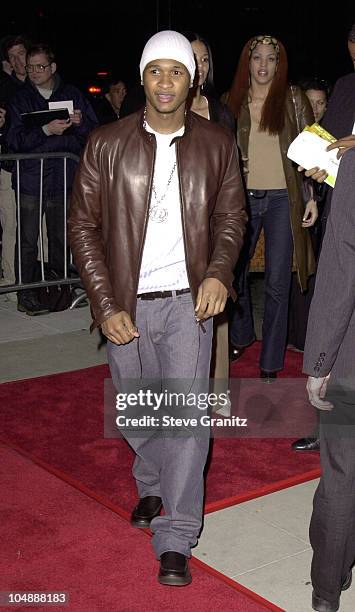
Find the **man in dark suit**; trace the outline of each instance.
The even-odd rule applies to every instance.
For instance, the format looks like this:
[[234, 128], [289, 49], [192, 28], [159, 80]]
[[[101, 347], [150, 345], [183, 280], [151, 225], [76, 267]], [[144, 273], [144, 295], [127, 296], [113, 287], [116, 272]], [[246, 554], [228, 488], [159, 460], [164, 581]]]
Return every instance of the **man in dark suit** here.
[[314, 589], [312, 601], [313, 609], [323, 612], [338, 611], [341, 592], [351, 585], [351, 569], [355, 559], [355, 361], [354, 357], [355, 339], [355, 141], [343, 156], [340, 166], [318, 268], [315, 291], [310, 311], [304, 356], [304, 372], [308, 374], [307, 390], [311, 404], [320, 410], [320, 443], [322, 476], [314, 498], [314, 505], [310, 528], [310, 536], [313, 553], [311, 576]]
[[[351, 72], [337, 80], [330, 98], [325, 115], [322, 120], [322, 126], [338, 140], [338, 141], [328, 149], [336, 147], [345, 147], [352, 146], [351, 139], [355, 131], [355, 72]], [[312, 451], [319, 450], [319, 443], [318, 430], [309, 436], [295, 441], [292, 445], [293, 449], [299, 451]], [[324, 204], [321, 216], [321, 230], [322, 240], [325, 233], [327, 220], [330, 213], [333, 192], [332, 188], [325, 186], [323, 197]], [[355, 70], [355, 24], [353, 24], [348, 34], [348, 51]], [[322, 184], [328, 174], [323, 169], [313, 168], [305, 172], [306, 176], [310, 176], [315, 180]]]

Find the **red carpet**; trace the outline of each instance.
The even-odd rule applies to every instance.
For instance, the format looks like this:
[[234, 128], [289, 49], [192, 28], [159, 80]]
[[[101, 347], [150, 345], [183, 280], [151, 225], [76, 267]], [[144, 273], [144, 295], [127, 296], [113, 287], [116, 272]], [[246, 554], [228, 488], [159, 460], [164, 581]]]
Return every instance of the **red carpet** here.
[[[109, 375], [107, 366], [98, 366], [72, 372], [4, 384], [0, 385], [1, 435], [3, 440], [14, 445], [68, 481], [72, 478], [78, 486], [82, 485], [104, 503], [129, 511], [136, 501], [136, 493], [131, 474], [133, 455], [124, 440], [103, 439], [103, 379]], [[291, 438], [242, 438], [216, 438], [213, 442], [213, 449], [206, 483], [206, 512], [211, 511], [319, 476], [319, 454], [295, 453], [290, 448]], [[241, 376], [246, 370], [249, 376], [257, 374], [256, 357], [258, 346], [256, 342], [233, 368], [233, 374]], [[301, 358], [300, 354], [287, 352], [287, 370], [299, 375]], [[285, 405], [283, 419], [292, 421], [292, 410]], [[277, 389], [271, 385], [263, 385], [269, 388]]]
[[[0, 467], [2, 498], [0, 510], [3, 527], [0, 558], [0, 591], [65, 592], [69, 594], [69, 607], [56, 606], [55, 610], [122, 612], [180, 610], [188, 607], [198, 612], [215, 612], [229, 610], [244, 612], [261, 612], [267, 610], [282, 610], [247, 589], [209, 569], [200, 562], [192, 561], [191, 566], [194, 582], [183, 589], [163, 587], [156, 582], [158, 564], [153, 555], [149, 539], [145, 534], [132, 528], [115, 514], [9, 449], [0, 446]], [[31, 606], [30, 610], [50, 610], [53, 606]], [[14, 610], [24, 610], [24, 607], [10, 606]]]

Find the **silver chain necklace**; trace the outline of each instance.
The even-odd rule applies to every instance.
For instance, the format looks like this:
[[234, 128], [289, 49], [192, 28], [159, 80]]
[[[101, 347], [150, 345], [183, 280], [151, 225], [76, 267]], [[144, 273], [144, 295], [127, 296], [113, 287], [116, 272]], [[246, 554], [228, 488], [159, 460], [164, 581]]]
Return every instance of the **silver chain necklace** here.
[[[175, 172], [177, 164], [175, 161], [171, 170], [167, 184], [163, 194], [159, 198], [158, 196], [155, 185], [153, 180], [152, 188], [152, 192], [154, 196], [155, 203], [153, 207], [152, 205], [149, 210], [149, 218], [153, 221], [157, 223], [163, 223], [167, 221], [168, 215], [168, 210], [166, 207], [162, 207], [161, 205], [165, 198]], [[146, 115], [146, 107], [144, 110], [143, 123], [143, 127], [146, 131], [147, 128]]]
[[168, 215], [168, 210], [166, 207], [162, 207], [161, 205], [165, 198], [170, 185], [173, 178], [174, 173], [176, 169], [176, 160], [170, 173], [170, 175], [164, 192], [159, 198], [157, 194], [156, 188], [153, 181], [152, 188], [152, 192], [154, 196], [155, 203], [153, 207], [152, 205], [149, 210], [149, 218], [153, 221], [157, 223], [163, 223], [167, 221]]
[[156, 206], [159, 206], [165, 198], [169, 187], [171, 183], [176, 167], [176, 161], [175, 161], [171, 170], [167, 184], [164, 193], [159, 199], [157, 193], [156, 188], [153, 181], [152, 187], [152, 190], [155, 198]]

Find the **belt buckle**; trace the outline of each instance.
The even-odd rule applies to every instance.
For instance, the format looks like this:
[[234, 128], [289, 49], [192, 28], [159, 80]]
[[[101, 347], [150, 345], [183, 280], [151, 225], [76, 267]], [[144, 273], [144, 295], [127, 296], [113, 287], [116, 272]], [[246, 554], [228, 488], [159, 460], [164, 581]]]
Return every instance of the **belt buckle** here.
[[[253, 190], [247, 190], [248, 195], [249, 197], [253, 197], [255, 199], [261, 199], [265, 198], [267, 194], [267, 190], [255, 190], [251, 189]], [[259, 192], [260, 193], [255, 193], [255, 192]], [[261, 196], [260, 194], [261, 191]]]

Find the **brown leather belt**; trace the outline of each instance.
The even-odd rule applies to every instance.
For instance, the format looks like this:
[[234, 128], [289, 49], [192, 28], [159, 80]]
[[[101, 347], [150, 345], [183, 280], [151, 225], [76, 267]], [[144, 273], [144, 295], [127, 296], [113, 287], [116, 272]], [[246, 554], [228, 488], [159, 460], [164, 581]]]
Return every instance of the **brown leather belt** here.
[[148, 300], [161, 299], [180, 295], [190, 293], [190, 288], [184, 288], [186, 289], [175, 290], [159, 291], [140, 294], [137, 295], [137, 298], [139, 298], [143, 300]]

